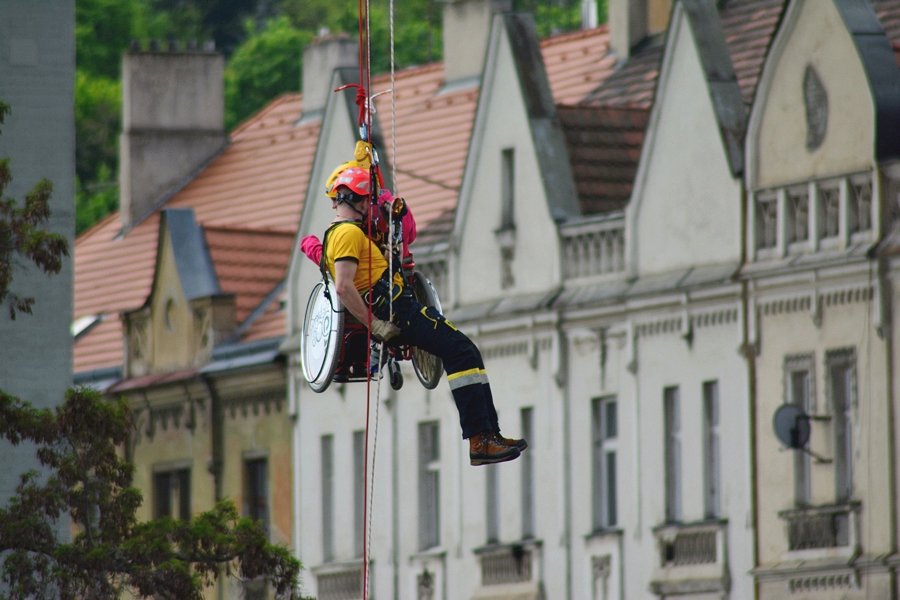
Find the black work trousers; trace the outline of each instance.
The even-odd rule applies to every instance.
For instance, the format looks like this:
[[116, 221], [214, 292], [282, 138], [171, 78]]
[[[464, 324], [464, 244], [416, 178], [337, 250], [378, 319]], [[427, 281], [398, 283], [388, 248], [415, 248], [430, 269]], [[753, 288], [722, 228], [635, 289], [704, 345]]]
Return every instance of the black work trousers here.
[[[442, 360], [454, 400], [458, 410], [463, 439], [487, 431], [499, 433], [499, 423], [481, 353], [473, 342], [435, 309], [421, 305], [407, 288], [393, 300], [393, 323], [401, 329], [402, 334], [390, 342], [411, 345], [435, 355]], [[388, 301], [376, 302], [373, 311], [376, 317], [388, 321], [390, 309]]]

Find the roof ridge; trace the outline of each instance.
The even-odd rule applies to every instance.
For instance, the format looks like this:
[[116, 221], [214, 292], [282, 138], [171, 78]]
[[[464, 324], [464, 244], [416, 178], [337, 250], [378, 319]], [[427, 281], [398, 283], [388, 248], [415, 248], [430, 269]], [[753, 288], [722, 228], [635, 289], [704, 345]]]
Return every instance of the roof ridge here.
[[228, 135], [232, 138], [248, 129], [253, 123], [263, 118], [277, 107], [290, 100], [298, 99], [302, 102], [302, 92], [297, 91], [283, 92], [267, 103], [254, 113], [247, 117], [240, 123], [234, 127]]
[[543, 50], [547, 46], [551, 46], [555, 44], [603, 33], [608, 33], [609, 27], [606, 22], [595, 27], [564, 32], [554, 35], [549, 36], [540, 40], [539, 44]]
[[274, 235], [289, 237], [293, 237], [295, 232], [265, 227], [258, 227], [224, 224], [206, 224], [200, 223], [204, 230], [211, 231], [218, 231], [228, 233], [248, 233]]
[[[395, 71], [394, 75], [395, 79], [399, 77], [411, 77], [418, 74], [434, 71], [443, 70], [443, 61], [433, 61], [433, 62], [416, 65], [412, 65]], [[372, 82], [386, 81], [390, 81], [390, 71], [376, 74], [372, 78]]]

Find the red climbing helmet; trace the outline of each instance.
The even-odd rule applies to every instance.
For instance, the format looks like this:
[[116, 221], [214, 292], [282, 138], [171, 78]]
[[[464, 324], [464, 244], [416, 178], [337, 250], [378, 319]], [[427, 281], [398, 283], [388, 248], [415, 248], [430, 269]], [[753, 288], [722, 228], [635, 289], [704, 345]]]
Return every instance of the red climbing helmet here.
[[372, 183], [369, 171], [363, 169], [358, 167], [349, 167], [339, 173], [331, 184], [329, 191], [337, 192], [340, 187], [347, 187], [349, 190], [358, 195], [367, 197], [371, 194]]

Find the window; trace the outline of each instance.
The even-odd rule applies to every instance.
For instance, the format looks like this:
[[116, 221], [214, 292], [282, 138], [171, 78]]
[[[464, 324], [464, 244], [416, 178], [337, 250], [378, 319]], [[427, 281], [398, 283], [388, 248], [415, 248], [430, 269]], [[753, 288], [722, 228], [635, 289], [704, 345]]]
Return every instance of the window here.
[[500, 229], [515, 229], [515, 152], [513, 148], [506, 148], [501, 151], [501, 216]]
[[486, 538], [487, 543], [495, 543], [499, 542], [499, 525], [500, 517], [499, 510], [500, 506], [499, 495], [499, 472], [496, 465], [489, 465], [485, 467], [486, 483]]
[[244, 467], [245, 479], [244, 491], [245, 505], [245, 515], [260, 522], [264, 531], [269, 532], [268, 481], [268, 467], [266, 457], [247, 459]]
[[440, 533], [439, 522], [440, 516], [439, 493], [440, 474], [439, 453], [439, 424], [435, 422], [425, 422], [419, 424], [419, 548], [423, 550], [437, 546], [440, 542]]
[[322, 542], [323, 562], [334, 560], [334, 528], [333, 507], [334, 495], [333, 466], [334, 462], [333, 449], [333, 435], [329, 434], [321, 436], [321, 480], [322, 502]]
[[720, 448], [719, 413], [719, 389], [717, 381], [708, 381], [703, 383], [703, 400], [704, 422], [703, 438], [704, 462], [704, 509], [707, 519], [721, 516]]
[[154, 472], [153, 492], [154, 496], [154, 506], [153, 513], [155, 518], [171, 517], [187, 521], [191, 516], [190, 479], [190, 468], [182, 468], [163, 471]]
[[788, 243], [804, 242], [809, 239], [809, 204], [808, 189], [804, 187], [788, 189], [787, 196], [788, 220]]
[[756, 205], [756, 226], [757, 230], [756, 237], [757, 248], [762, 249], [775, 248], [777, 244], [777, 197], [773, 194], [758, 197]]
[[513, 269], [513, 262], [515, 254], [515, 156], [513, 147], [501, 150], [501, 188], [500, 193], [501, 211], [499, 228], [494, 232], [499, 245], [501, 264], [500, 283], [503, 290], [515, 285]]
[[[795, 405], [807, 414], [811, 414], [815, 411], [813, 388], [813, 355], [808, 355], [789, 356], [785, 362], [786, 396], [787, 403]], [[809, 454], [797, 449], [794, 453], [794, 497], [796, 506], [808, 506], [811, 501], [811, 463]]]
[[851, 181], [849, 186], [850, 198], [850, 221], [849, 226], [851, 234], [871, 230], [872, 184], [870, 177], [855, 178]]
[[592, 461], [593, 515], [593, 524], [595, 531], [617, 525], [617, 488], [616, 484], [617, 466], [617, 404], [615, 398], [606, 397], [594, 399], [592, 409], [592, 429], [593, 451]]
[[835, 185], [829, 186], [821, 186], [818, 191], [820, 234], [820, 238], [834, 238], [839, 235], [840, 217], [840, 189]]
[[521, 408], [521, 429], [522, 435], [530, 444], [529, 450], [522, 454], [519, 460], [521, 467], [521, 484], [522, 490], [521, 494], [522, 508], [522, 539], [529, 539], [535, 537], [535, 507], [534, 503], [535, 493], [534, 486], [533, 435], [533, 408]]
[[833, 422], [834, 438], [834, 456], [836, 495], [836, 502], [841, 503], [848, 502], [852, 495], [853, 487], [852, 464], [853, 440], [852, 441], [853, 412], [856, 401], [856, 365], [855, 352], [851, 349], [826, 352], [826, 365]]
[[354, 548], [355, 556], [363, 557], [363, 529], [365, 525], [363, 521], [365, 494], [364, 484], [365, 468], [365, 430], [353, 432], [353, 505], [354, 509], [353, 522]]
[[664, 448], [665, 456], [665, 489], [666, 519], [670, 522], [678, 522], [681, 518], [681, 436], [679, 390], [677, 386], [664, 388], [665, 440]]

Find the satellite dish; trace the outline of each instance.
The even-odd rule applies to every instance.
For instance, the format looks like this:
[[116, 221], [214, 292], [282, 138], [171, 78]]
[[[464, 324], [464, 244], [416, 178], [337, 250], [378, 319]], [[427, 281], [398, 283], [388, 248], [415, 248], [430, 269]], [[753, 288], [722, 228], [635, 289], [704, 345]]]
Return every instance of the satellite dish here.
[[810, 417], [798, 406], [791, 404], [784, 404], [776, 410], [773, 420], [773, 424], [776, 436], [785, 446], [794, 449], [804, 449], [810, 438]]

